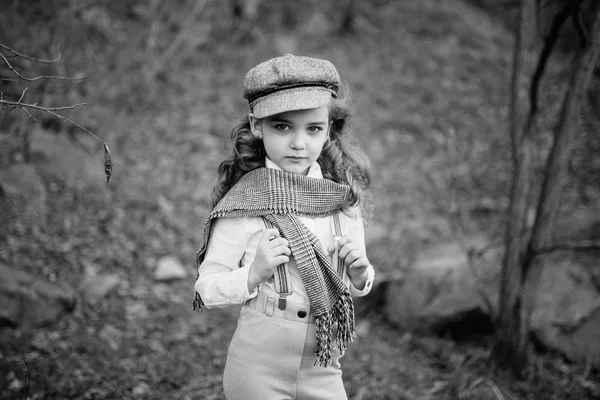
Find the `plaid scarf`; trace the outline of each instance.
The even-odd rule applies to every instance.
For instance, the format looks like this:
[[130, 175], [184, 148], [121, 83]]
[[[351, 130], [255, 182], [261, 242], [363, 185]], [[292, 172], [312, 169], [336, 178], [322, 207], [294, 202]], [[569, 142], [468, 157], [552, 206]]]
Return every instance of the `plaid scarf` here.
[[[353, 341], [355, 335], [354, 324], [354, 307], [348, 288], [337, 274], [317, 237], [299, 220], [297, 216], [305, 216], [313, 218], [331, 216], [351, 204], [351, 194], [349, 186], [336, 183], [330, 180], [308, 177], [270, 168], [258, 168], [244, 175], [213, 209], [205, 222], [202, 243], [196, 257], [197, 268], [203, 262], [211, 230], [212, 221], [217, 218], [240, 217], [263, 217], [272, 223], [288, 241], [291, 252], [297, 263], [300, 276], [307, 292], [315, 318], [317, 346], [315, 365], [328, 366], [331, 362], [331, 354], [332, 346], [336, 346], [340, 352], [344, 351], [348, 343]], [[194, 310], [203, 309], [203, 303], [197, 291], [193, 304]]]

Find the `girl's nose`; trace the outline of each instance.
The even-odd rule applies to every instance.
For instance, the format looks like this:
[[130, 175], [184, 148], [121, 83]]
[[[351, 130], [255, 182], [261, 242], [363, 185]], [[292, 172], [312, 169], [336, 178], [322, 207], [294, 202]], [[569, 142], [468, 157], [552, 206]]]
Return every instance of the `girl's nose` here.
[[294, 150], [303, 150], [305, 147], [304, 139], [301, 134], [295, 134], [293, 138], [291, 143], [290, 144], [290, 148]]

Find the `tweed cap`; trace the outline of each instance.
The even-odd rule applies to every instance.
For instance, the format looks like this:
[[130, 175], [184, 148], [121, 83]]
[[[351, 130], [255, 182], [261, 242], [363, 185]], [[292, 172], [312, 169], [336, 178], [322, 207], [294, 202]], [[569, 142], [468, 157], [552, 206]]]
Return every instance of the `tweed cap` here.
[[317, 108], [329, 104], [332, 97], [336, 98], [340, 83], [340, 77], [334, 65], [330, 61], [289, 54], [268, 60], [251, 69], [246, 75], [244, 81], [244, 98], [248, 100], [252, 112], [256, 118], [263, 118], [288, 111]]

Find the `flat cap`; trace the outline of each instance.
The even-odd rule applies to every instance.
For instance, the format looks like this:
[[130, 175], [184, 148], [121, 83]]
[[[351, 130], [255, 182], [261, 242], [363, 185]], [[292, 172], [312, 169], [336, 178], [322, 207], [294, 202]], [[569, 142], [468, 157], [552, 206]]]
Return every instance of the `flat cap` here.
[[317, 108], [329, 104], [332, 97], [336, 98], [340, 83], [340, 77], [334, 65], [329, 61], [315, 58], [285, 54], [285, 55], [268, 60], [251, 69], [246, 75], [244, 81], [244, 98], [248, 100], [251, 111], [257, 119], [263, 118], [288, 111]]

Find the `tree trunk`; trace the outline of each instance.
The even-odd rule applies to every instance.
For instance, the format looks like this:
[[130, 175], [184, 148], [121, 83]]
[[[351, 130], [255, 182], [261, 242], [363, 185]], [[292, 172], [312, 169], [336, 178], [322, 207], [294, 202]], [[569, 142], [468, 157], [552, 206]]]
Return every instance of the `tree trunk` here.
[[[530, 59], [535, 32], [534, 24], [536, 12], [536, 0], [522, 0], [520, 19], [513, 64], [511, 103], [511, 136], [513, 148], [513, 166], [511, 197], [506, 234], [506, 251], [503, 262], [500, 296], [500, 309], [496, 327], [495, 343], [492, 352], [492, 362], [498, 367], [520, 377], [527, 364], [527, 352], [530, 316], [535, 296], [535, 285], [541, 273], [541, 267], [534, 259], [535, 254], [552, 245], [552, 234], [564, 184], [568, 173], [568, 159], [578, 131], [582, 101], [600, 54], [600, 6], [595, 6], [594, 21], [590, 40], [584, 50], [578, 53], [569, 82], [569, 88], [562, 107], [559, 123], [554, 132], [554, 144], [548, 159], [544, 182], [538, 203], [536, 219], [530, 238], [525, 235], [526, 214], [531, 193], [532, 164], [534, 151], [533, 135], [536, 110], [531, 110], [518, 92], [523, 82], [530, 86], [531, 68]], [[525, 120], [520, 110], [529, 114]]]
[[586, 93], [600, 54], [600, 7], [596, 6], [594, 20], [588, 45], [579, 51], [574, 62], [574, 67], [570, 77], [568, 90], [563, 105], [558, 125], [555, 131], [554, 143], [546, 165], [546, 171], [535, 222], [533, 229], [529, 252], [532, 256], [537, 251], [551, 246], [554, 223], [557, 215], [562, 192], [568, 173], [568, 165], [571, 151], [580, 127], [580, 116], [583, 99]]
[[523, 0], [520, 9], [520, 19], [513, 56], [510, 108], [510, 132], [512, 144], [513, 168], [507, 227], [505, 235], [506, 246], [501, 277], [500, 300], [500, 308], [496, 325], [496, 335], [492, 355], [492, 361], [499, 369], [511, 371], [519, 375], [526, 356], [525, 348], [526, 340], [517, 332], [521, 332], [521, 267], [526, 247], [524, 237], [526, 216], [529, 204], [534, 144], [532, 139], [533, 121], [526, 95], [533, 69], [532, 58], [536, 32], [536, 0]]
[[577, 53], [569, 80], [569, 87], [562, 108], [559, 121], [554, 133], [554, 143], [546, 164], [546, 170], [538, 205], [536, 217], [526, 257], [523, 266], [523, 284], [525, 288], [523, 299], [524, 316], [522, 329], [525, 333], [529, 332], [530, 316], [533, 310], [537, 285], [541, 277], [542, 269], [542, 264], [535, 262], [535, 257], [539, 252], [549, 248], [553, 245], [553, 238], [554, 226], [557, 215], [564, 186], [568, 177], [569, 161], [570, 155], [580, 129], [580, 116], [583, 100], [586, 93], [596, 65], [600, 56], [600, 6], [596, 5], [589, 42], [585, 48], [581, 48]]

